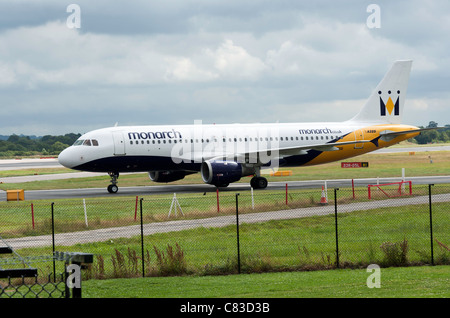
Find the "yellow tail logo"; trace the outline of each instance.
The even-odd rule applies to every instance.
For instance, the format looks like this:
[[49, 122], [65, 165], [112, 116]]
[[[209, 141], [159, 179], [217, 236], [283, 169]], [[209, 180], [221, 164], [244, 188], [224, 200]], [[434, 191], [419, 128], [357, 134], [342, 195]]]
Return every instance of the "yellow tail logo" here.
[[[380, 115], [382, 116], [386, 116], [386, 109], [390, 116], [393, 113], [394, 116], [399, 116], [399, 95], [397, 98], [395, 102], [395, 104], [393, 101], [389, 95], [389, 97], [386, 103], [383, 100], [381, 96], [380, 97]], [[382, 93], [380, 90], [378, 93], [380, 96]], [[389, 89], [388, 93], [390, 96], [391, 92]], [[397, 94], [400, 94], [400, 91], [398, 89]]]

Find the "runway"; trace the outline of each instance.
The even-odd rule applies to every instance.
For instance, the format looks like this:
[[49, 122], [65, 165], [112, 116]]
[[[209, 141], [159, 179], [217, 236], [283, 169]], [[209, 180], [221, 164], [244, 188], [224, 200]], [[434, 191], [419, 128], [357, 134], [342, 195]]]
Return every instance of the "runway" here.
[[[121, 196], [147, 196], [161, 194], [186, 193], [195, 193], [216, 192], [217, 187], [206, 184], [191, 184], [183, 185], [166, 184], [162, 185], [153, 185], [137, 187], [120, 187], [119, 192], [115, 194], [109, 194], [105, 188], [62, 189], [50, 190], [33, 190], [25, 191], [25, 200], [52, 200], [74, 198], [114, 197]], [[352, 179], [336, 179], [334, 180], [314, 180], [300, 181], [278, 182], [269, 182], [267, 189], [254, 191], [265, 191], [276, 190], [285, 191], [287, 183], [289, 189], [319, 189], [326, 184], [327, 189], [352, 187]], [[407, 181], [412, 181], [413, 185], [426, 184], [450, 183], [450, 176], [428, 176], [426, 177], [412, 177], [407, 179]], [[368, 178], [364, 179], [354, 179], [354, 183], [356, 187], [366, 186], [370, 184], [398, 182], [401, 178]], [[237, 193], [251, 190], [249, 183], [235, 183], [225, 188], [220, 188], [219, 191]], [[6, 201], [6, 191], [0, 191], [0, 201]]]
[[[1, 178], [0, 182], [5, 183], [17, 183], [30, 182], [42, 180], [49, 180], [103, 176], [105, 177], [105, 188], [68, 189], [44, 190], [30, 190], [25, 192], [25, 199], [28, 200], [78, 198], [107, 197], [112, 195], [107, 192], [106, 187], [108, 183], [108, 176], [104, 173], [78, 172], [67, 173], [24, 176]], [[192, 193], [215, 192], [217, 187], [206, 184], [190, 184], [186, 185], [166, 184], [161, 185], [153, 183], [149, 180], [149, 186], [133, 187], [119, 187], [119, 192], [112, 196], [142, 196], [159, 194], [180, 193]], [[0, 160], [0, 170], [15, 170], [39, 168], [62, 168], [56, 158], [46, 158], [44, 159]], [[429, 146], [425, 147], [391, 148], [380, 149], [371, 154], [381, 153], [439, 151], [450, 151], [450, 146]], [[414, 184], [429, 184], [450, 183], [450, 176], [431, 176], [427, 177], [409, 177], [406, 179]], [[309, 180], [307, 181], [291, 181], [287, 182], [290, 189], [320, 188], [325, 185], [325, 180]], [[401, 181], [401, 177], [395, 178], [380, 178], [354, 179], [355, 186], [366, 186], [369, 184], [384, 183], [388, 183]], [[220, 191], [233, 192], [247, 191], [251, 189], [248, 182], [243, 183], [234, 183], [226, 188], [220, 188]], [[336, 188], [351, 187], [351, 179], [326, 180], [326, 186], [329, 188]], [[286, 182], [270, 182], [266, 190], [284, 190], [286, 186]], [[6, 192], [0, 190], [0, 201], [6, 201]]]

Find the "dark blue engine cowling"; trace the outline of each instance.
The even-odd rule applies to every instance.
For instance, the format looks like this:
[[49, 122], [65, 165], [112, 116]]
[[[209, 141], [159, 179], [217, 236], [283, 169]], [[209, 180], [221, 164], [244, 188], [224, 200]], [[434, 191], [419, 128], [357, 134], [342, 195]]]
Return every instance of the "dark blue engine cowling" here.
[[233, 182], [239, 181], [243, 175], [243, 170], [241, 164], [233, 161], [204, 161], [201, 166], [201, 172], [202, 178], [205, 183], [216, 185], [218, 186], [223, 185], [227, 185]]

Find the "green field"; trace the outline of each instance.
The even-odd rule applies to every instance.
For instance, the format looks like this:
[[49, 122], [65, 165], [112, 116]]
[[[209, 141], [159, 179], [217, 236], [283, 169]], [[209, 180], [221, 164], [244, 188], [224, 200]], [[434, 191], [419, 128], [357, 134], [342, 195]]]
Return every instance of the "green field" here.
[[[290, 271], [274, 273], [214, 276], [218, 274], [236, 274], [235, 254], [236, 250], [235, 225], [216, 229], [202, 227], [178, 232], [154, 234], [145, 237], [144, 242], [149, 258], [145, 268], [147, 277], [136, 271], [136, 253], [140, 253], [140, 240], [138, 236], [72, 246], [58, 246], [58, 250], [90, 252], [101, 258], [109, 272], [94, 267], [88, 276], [93, 279], [83, 280], [83, 297], [101, 298], [106, 297], [131, 297], [144, 298], [173, 297], [177, 298], [204, 297], [278, 297], [282, 298], [323, 297], [449, 297], [449, 265], [429, 266], [409, 266], [429, 263], [428, 206], [424, 204], [396, 209], [383, 208], [349, 213], [339, 217], [340, 262], [345, 269], [321, 270], [327, 268], [335, 268], [335, 253], [334, 220], [332, 216], [320, 216], [241, 225], [242, 272]], [[403, 153], [361, 156], [351, 161], [369, 161], [369, 168], [343, 169], [336, 163], [312, 167], [293, 168], [293, 177], [269, 177], [269, 181], [279, 181], [401, 176], [401, 169], [405, 167], [407, 176], [434, 175], [448, 175], [450, 171], [450, 159], [447, 152], [414, 153]], [[55, 200], [56, 233], [135, 224], [135, 197], [107, 197], [87, 200], [89, 228], [85, 223], [81, 199]], [[34, 201], [35, 229], [30, 226], [30, 202], [0, 202], [0, 213], [8, 217], [1, 220], [2, 236], [17, 237], [50, 233], [49, 208], [51, 200]], [[256, 210], [251, 209], [252, 201], [248, 192], [239, 195], [240, 213], [280, 210], [317, 205], [320, 199], [320, 191], [302, 190], [289, 191], [289, 204], [285, 205], [285, 192], [255, 191]], [[175, 219], [194, 219], [233, 214], [235, 210], [234, 192], [221, 196], [221, 209], [217, 211], [215, 193], [206, 195], [176, 194], [183, 205], [184, 216]], [[407, 263], [397, 264], [403, 268], [382, 267], [381, 289], [371, 289], [366, 286], [367, 273], [364, 269], [370, 262], [386, 266], [392, 265], [380, 247], [384, 242], [399, 243], [406, 240], [408, 244]], [[450, 203], [433, 204], [435, 239], [444, 244], [442, 248], [435, 243], [435, 264], [448, 264], [450, 256], [448, 250], [449, 243]], [[91, 178], [0, 185], [1, 189], [41, 189], [95, 187], [105, 187], [108, 183], [108, 176]], [[146, 196], [143, 201], [145, 223], [168, 221], [167, 215], [172, 196]], [[167, 246], [179, 246], [184, 256], [177, 262], [175, 272], [163, 272], [174, 268], [163, 268], [154, 250], [166, 253]], [[153, 185], [145, 173], [120, 176], [120, 186]], [[41, 255], [52, 252], [48, 248], [19, 250], [22, 256]], [[44, 169], [37, 172], [33, 170], [21, 171], [21, 175], [69, 172], [65, 170]], [[350, 191], [341, 188], [339, 205], [353, 202]], [[118, 257], [118, 253], [125, 257], [126, 263], [119, 274], [112, 257]], [[192, 175], [177, 183], [200, 183], [202, 178], [198, 175]], [[367, 201], [367, 189], [357, 189], [357, 202]], [[449, 193], [448, 185], [435, 185], [432, 193]], [[0, 178], [15, 174], [3, 171]], [[48, 262], [43, 271], [52, 271]], [[423, 191], [414, 195], [426, 195], [426, 186]], [[168, 274], [178, 277], [155, 277]]]
[[[361, 268], [373, 263], [383, 266], [389, 266], [430, 264], [429, 214], [427, 204], [396, 208], [381, 208], [340, 214], [338, 219], [339, 225], [339, 233], [340, 267]], [[335, 268], [335, 220], [332, 214], [327, 215], [254, 223], [245, 223], [240, 225], [240, 243], [241, 271], [246, 273], [274, 271], [311, 270]], [[200, 227], [171, 232], [154, 234], [145, 236], [143, 241], [145, 252], [145, 276], [233, 274], [237, 272], [236, 253], [236, 225], [229, 225], [218, 228]], [[96, 263], [86, 275], [91, 278], [106, 278], [142, 276], [141, 240], [136, 228], [131, 238], [105, 239], [99, 242], [69, 246], [57, 246], [58, 251], [93, 253], [96, 257]], [[450, 203], [434, 203], [433, 210], [434, 260], [435, 264], [449, 264], [450, 254], [448, 250], [450, 215]], [[83, 230], [82, 228], [71, 229], [70, 225], [83, 223], [74, 221], [74, 215], [67, 205], [57, 212], [56, 233]], [[50, 246], [45, 248], [22, 249], [18, 252], [23, 256], [34, 256], [51, 254]], [[101, 211], [99, 215], [93, 218], [104, 221], [103, 228], [124, 224], [114, 223], [106, 218], [107, 214]], [[390, 256], [382, 247], [386, 243], [395, 244], [394, 256]], [[21, 212], [11, 212], [10, 223], [18, 222]], [[169, 246], [183, 257], [169, 257]], [[151, 202], [147, 202], [151, 214], [145, 218], [147, 224], [154, 212]], [[398, 244], [407, 241], [407, 250], [403, 252]], [[128, 217], [129, 224], [139, 224], [139, 219], [135, 221]], [[189, 219], [189, 213], [184, 217], [179, 216], [176, 220]], [[157, 253], [164, 253], [167, 257], [162, 260]], [[49, 229], [50, 221], [42, 224]], [[50, 263], [47, 269], [47, 273], [51, 271]], [[116, 214], [117, 221], [122, 219]], [[198, 215], [194, 214], [193, 223]], [[79, 212], [78, 219], [83, 219]], [[169, 205], [168, 199], [164, 208]], [[27, 234], [33, 232], [29, 228]], [[100, 221], [93, 226], [99, 226]]]
[[291, 272], [256, 274], [248, 274], [221, 276], [200, 276], [138, 278], [126, 279], [94, 280], [83, 282], [83, 297], [88, 298], [187, 298], [194, 302], [196, 298], [343, 298], [450, 298], [450, 266], [426, 266], [424, 267], [384, 268], [380, 269], [380, 288], [368, 288], [367, 281], [372, 272], [368, 273], [366, 269], [353, 270], [349, 269], [306, 272]]

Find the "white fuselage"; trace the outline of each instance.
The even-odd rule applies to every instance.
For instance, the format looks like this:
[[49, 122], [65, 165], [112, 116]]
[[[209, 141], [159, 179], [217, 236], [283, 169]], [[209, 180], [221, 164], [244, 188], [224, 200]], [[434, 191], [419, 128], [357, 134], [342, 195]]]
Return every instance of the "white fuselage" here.
[[400, 124], [412, 61], [396, 61], [377, 86], [357, 115], [348, 121], [327, 123], [323, 122], [313, 123], [205, 125], [198, 123], [190, 125], [139, 126], [114, 127], [96, 130], [86, 133], [77, 140], [74, 145], [64, 150], [59, 156], [60, 163], [69, 168], [87, 171], [110, 173], [112, 185], [107, 190], [113, 193], [117, 191], [116, 183], [120, 172], [131, 172], [148, 171], [151, 179], [157, 182], [168, 182], [178, 180], [191, 173], [200, 172], [204, 182], [218, 186], [224, 186], [237, 181], [244, 176], [255, 175], [250, 183], [253, 188], [266, 188], [267, 180], [260, 175], [262, 167], [276, 169], [281, 166], [315, 165], [349, 158], [385, 147], [413, 137], [421, 133], [419, 128]]

